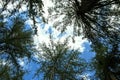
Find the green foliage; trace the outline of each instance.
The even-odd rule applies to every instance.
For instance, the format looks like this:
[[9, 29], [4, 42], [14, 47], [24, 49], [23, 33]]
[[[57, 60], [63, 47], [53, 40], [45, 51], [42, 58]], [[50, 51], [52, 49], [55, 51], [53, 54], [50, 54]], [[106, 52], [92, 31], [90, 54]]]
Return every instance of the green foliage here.
[[42, 7], [43, 9], [43, 4], [42, 0], [16, 0], [18, 1], [14, 0], [8, 0], [6, 1], [2, 0], [0, 3], [1, 8], [0, 6], [1, 10], [0, 11], [0, 15], [3, 15], [4, 18], [9, 18], [7, 17], [15, 16], [19, 13], [23, 12], [27, 13], [27, 17], [31, 19], [33, 22], [33, 27], [32, 25], [33, 29], [37, 29], [36, 22], [37, 24], [36, 17], [40, 16], [38, 17], [42, 17], [40, 18], [45, 22], [46, 22], [43, 16], [44, 11], [43, 11]]
[[35, 15], [40, 14], [41, 17], [42, 15], [43, 10], [42, 9], [43, 5], [42, 0], [30, 0], [26, 2], [30, 4], [28, 4], [29, 6], [29, 13], [30, 15], [34, 15], [37, 16]]
[[85, 38], [89, 38], [87, 39], [92, 42], [92, 47], [96, 54], [94, 61], [94, 69], [96, 69], [96, 75], [99, 75], [100, 80], [113, 80], [111, 76], [112, 75], [113, 77], [113, 74], [115, 78], [119, 80], [119, 72], [120, 70], [118, 69], [119, 67], [118, 65], [120, 64], [118, 61], [120, 60], [119, 55], [120, 51], [119, 47], [120, 49], [120, 29], [119, 24], [118, 22], [120, 21], [119, 17], [120, 17], [119, 13], [120, 11], [120, 0], [65, 0], [52, 0], [55, 5], [56, 6], [51, 7], [50, 10], [51, 11], [53, 11], [53, 15], [52, 12], [50, 14], [50, 19], [53, 18], [59, 18], [59, 16], [61, 20], [56, 21], [54, 25], [54, 26], [62, 31], [62, 32], [66, 30], [68, 26], [69, 26], [73, 27], [74, 31], [73, 30], [73, 34], [75, 37], [77, 33], [78, 37], [81, 34], [83, 34]]
[[[85, 38], [88, 38], [92, 43], [92, 47], [96, 54], [95, 58], [93, 60], [93, 67], [96, 71], [97, 78], [101, 80], [119, 80], [120, 78], [120, 66], [119, 68], [120, 62], [120, 55], [119, 57], [120, 49], [120, 29], [119, 25], [120, 19], [120, 0], [52, 0], [55, 5], [47, 10], [50, 14], [50, 18], [48, 19], [55, 19], [60, 18], [61, 20], [56, 21], [53, 26], [62, 32], [66, 30], [68, 26], [70, 26], [74, 29], [73, 34], [74, 36], [78, 35], [83, 34]], [[33, 50], [32, 37], [31, 39], [32, 31], [30, 30], [25, 30], [24, 21], [18, 18], [17, 18], [13, 21], [13, 25], [5, 25], [8, 24], [4, 22], [6, 18], [13, 16], [15, 17], [17, 13], [21, 12], [23, 4], [24, 6], [25, 4], [28, 12], [27, 16], [33, 20], [33, 27], [35, 31], [35, 34], [37, 34], [36, 17], [40, 15], [43, 19], [44, 22], [44, 18], [42, 14], [44, 13], [42, 0], [2, 0], [0, 3], [1, 8], [0, 13], [0, 26], [0, 60], [4, 61], [5, 60], [6, 61], [6, 65], [0, 64], [0, 79], [9, 80], [22, 80], [22, 77], [24, 72], [18, 71], [19, 67], [18, 58], [30, 57]], [[67, 40], [63, 43], [58, 42], [56, 43], [55, 44], [53, 40], [49, 45], [43, 44], [41, 46], [41, 53], [43, 53], [40, 57], [40, 64], [41, 64], [40, 68], [37, 73], [37, 74], [42, 73], [44, 74], [44, 79], [49, 80], [54, 80], [58, 79], [62, 80], [66, 79], [67, 80], [75, 80], [79, 79], [75, 76], [81, 75], [84, 70], [85, 66], [85, 62], [78, 56], [80, 55], [79, 51], [75, 50], [70, 50], [68, 46], [67, 45]], [[7, 7], [12, 4], [12, 8]], [[15, 72], [15, 75], [12, 74]], [[6, 75], [7, 77], [4, 76]]]
[[[5, 11], [9, 11], [7, 14], [8, 15], [13, 15], [17, 12], [19, 12], [22, 8], [23, 5], [26, 5], [26, 7], [29, 12], [30, 16], [34, 15], [37, 16], [37, 15], [42, 16], [43, 10], [42, 11], [43, 5], [43, 4], [42, 0], [16, 0], [18, 1], [14, 0], [10, 0], [6, 1], [1, 1], [0, 6], [1, 4], [1, 14]], [[10, 10], [8, 7], [11, 7], [12, 5], [12, 7]], [[11, 3], [12, 3], [12, 4], [11, 5]], [[9, 5], [10, 5], [10, 6], [9, 6]], [[5, 14], [5, 15], [6, 15], [6, 14]]]
[[[118, 0], [117, 1], [113, 0], [94, 0], [96, 1], [90, 0], [65, 0], [67, 1], [61, 0], [52, 0], [55, 5], [56, 6], [51, 7], [49, 11], [50, 11], [50, 19], [53, 18], [62, 18], [61, 20], [57, 20], [53, 26], [61, 30], [62, 32], [65, 31], [68, 26], [69, 26], [73, 27], [74, 31], [73, 30], [73, 35], [80, 35], [81, 33], [87, 38], [91, 41], [94, 42], [98, 40], [99, 40], [100, 37], [105, 38], [107, 33], [108, 31], [110, 34], [111, 30], [119, 31], [119, 29], [116, 30], [115, 28], [119, 28], [118, 26], [114, 26], [112, 25], [118, 22], [111, 21], [111, 17], [119, 18], [118, 17], [120, 16], [115, 14], [119, 14], [119, 5], [120, 1]], [[115, 8], [114, 9], [110, 9], [114, 6], [115, 4]], [[101, 16], [103, 17], [105, 18], [101, 18]], [[104, 22], [105, 24], [105, 25], [103, 24]], [[119, 21], [118, 18], [117, 20]], [[53, 11], [53, 15], [52, 13]], [[113, 13], [114, 12], [116, 13]]]
[[19, 63], [18, 59], [26, 57], [29, 58], [31, 57], [33, 49], [33, 43], [32, 34], [32, 30], [26, 30], [24, 24], [24, 20], [23, 20], [19, 18], [15, 18], [13, 21], [13, 25], [7, 25], [8, 23], [2, 21], [4, 20], [0, 19], [1, 20], [0, 23], [1, 24], [0, 29], [0, 61], [4, 62], [6, 64], [0, 63], [0, 80], [22, 80], [22, 79], [24, 72], [24, 70], [23, 72]]
[[[92, 48], [95, 50], [96, 54], [95, 58], [94, 58], [92, 63], [95, 71], [96, 71], [96, 77], [100, 79], [101, 80], [119, 80], [120, 79], [119, 75], [120, 77], [120, 68], [119, 70], [120, 66], [119, 67], [120, 64], [119, 60], [120, 60], [119, 52], [120, 52], [117, 46], [117, 48], [114, 46], [116, 45], [112, 46], [112, 50], [108, 50], [111, 49], [107, 47], [102, 44], [99, 44], [98, 46], [98, 44]], [[114, 44], [115, 44], [116, 43], [111, 43]], [[117, 45], [119, 45], [118, 43]]]
[[23, 77], [22, 79], [24, 72], [22, 70], [18, 70], [20, 71], [13, 69], [15, 68], [11, 68], [8, 64], [4, 64], [4, 66], [1, 62], [0, 64], [0, 80], [23, 80]]
[[58, 41], [57, 43], [54, 43], [52, 39], [49, 45], [43, 44], [40, 46], [42, 55], [40, 57], [40, 65], [41, 65], [39, 69], [37, 71], [36, 75], [40, 75], [38, 74], [43, 73], [43, 79], [46, 80], [57, 80], [55, 79], [60, 80], [79, 80], [79, 79], [78, 75], [79, 77], [85, 69], [85, 67], [86, 65], [84, 60], [80, 58], [80, 52], [77, 50], [70, 50], [70, 47], [67, 46], [68, 42], [67, 44], [67, 41], [66, 41], [62, 43]]
[[31, 46], [33, 41], [32, 38], [32, 31], [30, 30], [25, 30], [24, 24], [21, 19], [20, 21], [18, 18], [16, 19], [15, 20], [15, 21], [12, 27], [11, 25], [10, 27], [4, 25], [4, 27], [0, 27], [2, 28], [0, 29], [4, 31], [1, 31], [1, 38], [2, 36], [0, 43], [1, 44], [5, 44], [1, 47], [2, 49], [1, 50], [9, 53], [9, 51], [13, 53], [13, 52], [17, 53], [14, 55], [19, 56], [21, 56], [17, 54], [29, 54], [29, 52], [27, 50], [27, 45], [29, 48], [30, 44]]

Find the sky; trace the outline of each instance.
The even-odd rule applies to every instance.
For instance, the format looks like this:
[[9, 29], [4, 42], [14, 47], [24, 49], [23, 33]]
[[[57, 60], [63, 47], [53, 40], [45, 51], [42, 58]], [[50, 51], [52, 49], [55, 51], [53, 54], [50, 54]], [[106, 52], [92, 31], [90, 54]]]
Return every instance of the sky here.
[[[59, 39], [61, 42], [65, 40], [65, 38], [69, 37], [67, 36], [72, 36], [73, 32], [72, 33], [73, 29], [69, 26], [66, 31], [66, 32], [62, 34], [54, 28], [53, 29], [52, 24], [54, 23], [50, 22], [47, 24], [43, 24], [45, 23], [39, 24], [37, 24], [38, 28], [38, 35], [34, 36], [35, 44], [36, 44], [38, 49], [39, 49], [39, 43], [41, 43], [45, 42], [46, 44], [50, 42], [49, 35], [49, 33], [52, 33], [54, 41], [55, 42], [57, 42]], [[79, 49], [79, 50], [81, 53], [81, 57], [83, 58], [88, 62], [92, 61], [91, 60], [95, 55], [95, 53], [91, 51], [91, 49], [90, 44], [91, 44], [87, 39], [83, 39], [82, 36], [78, 36], [73, 39], [75, 39], [75, 43], [72, 42], [72, 39], [69, 39], [69, 43], [68, 46], [71, 46], [72, 49]], [[44, 4], [45, 4], [44, 7], [45, 12], [44, 16], [47, 18], [48, 17], [48, 13], [47, 10], [49, 6], [50, 8], [53, 4], [49, 1], [51, 0], [47, 1], [49, 0], [43, 0]], [[94, 72], [86, 72], [85, 74], [86, 76], [90, 76], [94, 74]], [[33, 80], [31, 79], [29, 78], [29, 80]], [[87, 80], [89, 80], [88, 78]], [[28, 75], [29, 77], [29, 74]], [[27, 78], [27, 75], [26, 76]]]
[[[37, 35], [34, 36], [34, 42], [36, 45], [36, 47], [39, 51], [39, 44], [44, 43], [48, 44], [50, 41], [49, 37], [49, 33], [52, 33], [54, 42], [57, 42], [59, 39], [62, 43], [68, 36], [72, 36], [72, 29], [69, 27], [68, 29], [70, 30], [66, 30], [66, 32], [62, 34], [60, 34], [60, 32], [56, 30], [56, 29], [51, 26], [53, 25], [41, 23], [36, 25], [38, 26], [38, 29]], [[91, 51], [91, 49], [90, 44], [91, 44], [87, 39], [83, 39], [82, 36], [76, 36], [75, 38], [74, 36], [75, 42], [74, 44], [72, 41], [72, 39], [69, 39], [68, 42], [69, 42], [68, 46], [71, 46], [71, 49], [78, 49], [81, 53], [81, 57], [83, 58], [88, 62], [92, 61], [91, 60], [95, 55], [95, 53]], [[34, 78], [35, 79], [32, 79], [32, 77], [36, 69], [39, 68], [39, 65], [33, 62], [30, 62], [30, 63], [25, 66], [25, 67], [29, 69], [30, 72], [24, 76], [24, 79], [26, 80], [30, 79], [29, 80], [38, 80]], [[85, 73], [86, 76], [89, 76], [94, 75], [92, 73], [88, 72]], [[27, 23], [32, 23], [31, 20], [28, 20]], [[35, 56], [36, 58], [38, 57], [36, 56]], [[21, 64], [23, 64], [22, 62]]]
[[[37, 45], [38, 51], [39, 49], [39, 44], [44, 42], [44, 43], [48, 44], [50, 41], [49, 36], [49, 32], [48, 34], [49, 30], [52, 31], [53, 31], [54, 37], [54, 42], [60, 40], [61, 42], [65, 40], [64, 39], [70, 35], [70, 34], [67, 33], [67, 32], [63, 35], [59, 37], [58, 34], [59, 36], [59, 32], [54, 29], [54, 28], [47, 24], [44, 25], [44, 29], [42, 25], [41, 27], [39, 23], [38, 26], [39, 24], [38, 31], [38, 35], [35, 35], [34, 37], [34, 41], [36, 42], [33, 42]], [[79, 49], [79, 50], [81, 53], [81, 57], [83, 58], [88, 62], [92, 61], [91, 60], [95, 55], [95, 53], [91, 51], [90, 43], [89, 43], [87, 39], [82, 39], [82, 38], [80, 35], [79, 37], [75, 37], [75, 42], [74, 44], [70, 38], [69, 43], [68, 45], [72, 47], [70, 48], [78, 49]], [[32, 79], [33, 75], [34, 74], [36, 69], [38, 69], [40, 65], [37, 64], [33, 62], [31, 62], [28, 64], [24, 66], [24, 64], [25, 64], [27, 63], [23, 63], [21, 60], [21, 65], [22, 65], [27, 69], [30, 71], [31, 72], [29, 72], [24, 76], [24, 80], [29, 80], [27, 79], [32, 80], [38, 80], [34, 78], [35, 79]], [[89, 72], [84, 73], [87, 75], [85, 76], [91, 76], [91, 73]], [[37, 59], [37, 56], [36, 57]]]
[[[44, 42], [44, 43], [48, 44], [50, 41], [49, 37], [49, 33], [52, 33], [54, 41], [55, 42], [57, 42], [59, 39], [62, 43], [67, 37], [72, 36], [73, 32], [72, 33], [73, 29], [69, 26], [67, 29], [65, 33], [61, 34], [60, 33], [59, 31], [52, 27], [52, 24], [54, 23], [50, 22], [47, 24], [43, 23], [40, 18], [36, 19], [41, 22], [37, 24], [38, 30], [37, 35], [34, 36], [34, 42], [36, 45], [36, 47], [39, 51], [39, 44]], [[87, 62], [91, 61], [91, 60], [95, 55], [95, 53], [94, 52], [90, 52], [91, 50], [90, 44], [92, 44], [86, 39], [82, 39], [82, 36], [77, 36], [73, 38], [75, 39], [75, 43], [73, 43], [72, 39], [67, 40], [69, 41], [68, 47], [69, 46], [71, 46], [71, 49], [78, 49], [81, 53], [81, 57], [85, 59]], [[26, 75], [25, 73], [24, 80], [36, 80], [38, 80], [34, 78], [34, 79], [33, 78], [33, 74], [34, 74], [36, 69], [39, 68], [40, 65], [37, 64], [31, 61], [30, 63], [26, 63], [28, 62], [24, 60], [27, 60], [26, 59], [20, 60], [18, 61], [20, 61], [20, 65], [24, 67], [24, 69], [28, 69], [30, 72], [29, 71]], [[54, 5], [49, 1], [51, 0], [43, 0], [44, 4], [45, 4], [44, 7], [45, 12], [44, 17], [46, 18], [48, 17], [48, 13], [47, 11], [48, 7], [49, 7]], [[26, 23], [27, 25], [28, 23], [27, 27], [28, 26], [32, 25], [32, 21], [31, 20], [27, 20]], [[21, 11], [22, 13], [22, 11], [26, 11], [26, 7], [27, 6], [23, 5]], [[8, 9], [12, 9], [12, 6], [14, 6], [10, 4], [8, 8]], [[88, 76], [90, 75], [88, 71], [86, 74]], [[6, 11], [5, 13], [7, 13]]]

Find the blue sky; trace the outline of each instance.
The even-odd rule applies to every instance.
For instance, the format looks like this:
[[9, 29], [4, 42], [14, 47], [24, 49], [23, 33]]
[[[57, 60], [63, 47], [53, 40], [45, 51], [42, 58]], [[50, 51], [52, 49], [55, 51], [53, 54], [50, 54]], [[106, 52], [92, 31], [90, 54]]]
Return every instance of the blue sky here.
[[[37, 45], [36, 49], [37, 47], [39, 51], [39, 44], [45, 42], [43, 43], [47, 43], [46, 44], [50, 42], [49, 35], [49, 33], [52, 33], [53, 35], [54, 42], [57, 42], [59, 39], [61, 42], [65, 40], [65, 38], [69, 37], [67, 36], [72, 36], [72, 31], [69, 27], [70, 30], [66, 30], [66, 32], [62, 34], [50, 25], [48, 24], [43, 24], [43, 22], [41, 27], [41, 24], [37, 24], [38, 28], [38, 34], [34, 36], [34, 41], [36, 42], [33, 42]], [[72, 48], [76, 49], [80, 49], [79, 50], [81, 53], [81, 57], [83, 58], [88, 62], [92, 61], [91, 60], [95, 55], [95, 53], [91, 51], [90, 42], [89, 43], [87, 39], [82, 39], [82, 36], [73, 37], [75, 38], [75, 43], [72, 42], [72, 39], [69, 39], [69, 43], [68, 46], [71, 46], [71, 50]], [[25, 77], [24, 75], [24, 80], [37, 80], [36, 78], [32, 79], [33, 75], [35, 72], [37, 68], [39, 68], [40, 65], [37, 64], [33, 62], [31, 62], [28, 64], [24, 66], [31, 72], [26, 73]], [[88, 76], [89, 76], [92, 74], [89, 72], [84, 73]], [[32, 23], [32, 21], [30, 20], [26, 21], [29, 23]]]
[[[62, 34], [57, 30], [54, 28], [53, 28], [51, 24], [46, 24], [40, 21], [42, 20], [39, 18], [37, 18], [37, 21], [40, 22], [36, 24], [37, 26], [38, 32], [37, 32], [38, 34], [33, 36], [34, 40], [35, 45], [36, 43], [36, 47], [39, 51], [39, 46], [40, 48], [39, 44], [43, 43], [43, 42], [47, 44], [50, 42], [49, 36], [50, 32], [53, 36], [54, 42], [57, 42], [59, 39], [62, 43], [67, 37], [71, 36], [72, 38], [73, 34], [73, 29], [70, 27], [67, 28], [66, 32], [62, 33]], [[87, 39], [83, 39], [82, 36], [83, 35], [74, 37], [75, 41], [75, 42], [74, 44], [71, 38], [67, 41], [69, 42], [68, 46], [71, 46], [71, 49], [79, 49], [79, 50], [81, 53], [81, 57], [85, 59], [88, 62], [92, 61], [91, 60], [95, 55], [95, 53], [91, 51], [91, 49], [90, 44], [91, 44]], [[26, 63], [28, 62], [24, 60], [22, 61], [20, 61], [20, 63], [24, 68], [25, 69], [29, 71], [24, 75], [24, 80], [38, 80], [37, 78], [33, 78], [33, 76], [35, 72], [39, 67], [40, 65], [32, 61], [30, 63]], [[25, 24], [27, 28], [31, 28], [32, 24], [33, 26], [32, 20], [28, 19], [25, 23], [27, 24]], [[84, 73], [86, 74], [85, 75], [89, 76], [92, 74], [88, 71]], [[25, 14], [23, 14], [20, 15], [22, 18], [24, 15], [24, 19], [26, 17]], [[35, 57], [37, 57], [36, 55]], [[93, 71], [92, 73], [94, 73]]]
[[[68, 26], [67, 31], [62, 34], [60, 34], [60, 32], [54, 28], [52, 27], [53, 23], [54, 22], [49, 22], [48, 24], [44, 24], [38, 16], [36, 20], [40, 23], [37, 23], [38, 33], [38, 35], [35, 35], [34, 38], [34, 42], [36, 45], [36, 47], [39, 51], [39, 44], [45, 42], [46, 44], [50, 42], [49, 35], [49, 33], [52, 33], [54, 41], [57, 42], [59, 39], [62, 43], [68, 36], [71, 36], [72, 38], [73, 34], [73, 28], [70, 26]], [[79, 49], [79, 50], [81, 53], [81, 57], [85, 59], [88, 62], [92, 61], [91, 60], [95, 55], [95, 53], [90, 51], [92, 50], [91, 49], [90, 44], [87, 39], [82, 39], [82, 35], [80, 36], [78, 36], [74, 37], [75, 41], [75, 43], [72, 42], [72, 39], [69, 39], [69, 43], [68, 46], [71, 46], [71, 49]], [[39, 80], [35, 78], [33, 79], [33, 76], [37, 68], [39, 68], [40, 65], [39, 65], [32, 61], [29, 63], [26, 62], [28, 61], [22, 60], [21, 59], [20, 63], [22, 67], [23, 65], [24, 69], [28, 70], [28, 74], [27, 72], [24, 76], [24, 80], [37, 80]], [[52, 3], [47, 0], [48, 1], [44, 0], [44, 2], [46, 5], [45, 4], [44, 9], [46, 14], [43, 15], [47, 18], [48, 17], [48, 13], [47, 10], [49, 6], [52, 6]], [[23, 13], [19, 15], [21, 16], [20, 17], [25, 19], [27, 18], [25, 13], [26, 11], [26, 7], [25, 5], [21, 6], [23, 7], [21, 11]], [[28, 29], [29, 27], [30, 29], [33, 24], [32, 20], [28, 19], [25, 23], [26, 23], [25, 25], [27, 28]], [[12, 21], [9, 20], [8, 22], [10, 23], [7, 25], [12, 25]], [[92, 74], [89, 72], [84, 73], [88, 75]], [[11, 6], [11, 7], [8, 8], [12, 10], [12, 5], [8, 5]]]
[[[39, 44], [45, 42], [46, 44], [50, 42], [49, 36], [50, 32], [53, 36], [54, 42], [57, 42], [59, 39], [62, 43], [67, 37], [71, 36], [72, 38], [72, 32], [73, 34], [72, 30], [73, 31], [71, 27], [70, 27], [65, 31], [67, 32], [62, 33], [62, 34], [54, 28], [53, 29], [52, 25], [43, 23], [40, 18], [37, 18], [37, 19], [39, 23], [37, 23], [38, 30], [38, 34], [33, 36], [34, 40], [34, 42], [37, 46], [36, 47], [39, 51]], [[69, 42], [68, 46], [71, 46], [71, 49], [79, 49], [79, 50], [81, 53], [81, 57], [85, 59], [88, 62], [90, 62], [93, 56], [94, 58], [95, 54], [94, 52], [91, 52], [90, 41], [89, 43], [87, 39], [82, 39], [82, 36], [76, 36], [75, 38], [74, 36], [75, 42], [76, 43], [73, 43], [71, 38], [67, 41]], [[24, 76], [24, 80], [38, 80], [37, 78], [33, 78], [33, 74], [34, 75], [36, 70], [38, 69], [40, 65], [32, 61], [31, 60], [28, 64], [28, 61], [25, 61], [28, 59], [21, 59], [23, 60], [19, 60], [21, 66], [24, 67], [25, 70], [29, 70], [28, 71]], [[28, 19], [25, 23], [26, 23], [25, 26], [28, 29], [30, 29], [33, 24], [32, 25], [32, 20]], [[11, 20], [12, 18], [8, 19], [5, 20], [7, 21], [9, 26], [13, 24], [12, 20]], [[23, 14], [17, 14], [21, 17], [25, 19], [27, 18], [25, 13]], [[84, 73], [87, 75], [88, 75], [92, 74], [89, 72]], [[35, 57], [37, 57], [36, 55]]]

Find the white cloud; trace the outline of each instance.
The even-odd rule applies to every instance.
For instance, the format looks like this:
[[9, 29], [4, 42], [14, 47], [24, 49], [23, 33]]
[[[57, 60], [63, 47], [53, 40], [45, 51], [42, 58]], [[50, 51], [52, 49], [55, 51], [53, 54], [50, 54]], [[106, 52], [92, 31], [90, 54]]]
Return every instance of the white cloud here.
[[[71, 46], [72, 49], [79, 49], [80, 52], [83, 52], [85, 48], [82, 46], [85, 41], [86, 43], [87, 39], [82, 39], [82, 36], [76, 36], [78, 37], [74, 37], [75, 42], [74, 44], [72, 39], [67, 40], [69, 41], [68, 47], [69, 46]], [[58, 38], [58, 36], [60, 33], [60, 32], [53, 28], [52, 28], [54, 31], [52, 34], [55, 40], [53, 41], [56, 42], [59, 40], [62, 42], [68, 37], [71, 36], [72, 38], [73, 34], [73, 27], [69, 26], [68, 26], [66, 31], [66, 35], [65, 33], [61, 38]], [[49, 0], [43, 0], [44, 5], [44, 9], [43, 9], [45, 12], [44, 16], [47, 18], [48, 16], [48, 10], [47, 12], [49, 6], [50, 7], [54, 6], [54, 4]], [[38, 39], [42, 39], [43, 42], [45, 42], [49, 41], [49, 37], [47, 36], [45, 35], [47, 34], [43, 34], [43, 31], [42, 33], [41, 29], [37, 32], [40, 32], [40, 36], [39, 34]], [[47, 30], [49, 26], [53, 25], [53, 24], [56, 19], [55, 19], [51, 21], [47, 24], [47, 29], [44, 30]], [[62, 16], [61, 17], [56, 20], [59, 20], [60, 21], [64, 15]]]
[[24, 66], [24, 62], [22, 60], [20, 63], [21, 66]]
[[20, 66], [24, 67], [23, 66], [25, 65], [24, 60], [20, 58], [21, 59], [18, 59]]
[[52, 4], [51, 0], [42, 0], [44, 4], [43, 11], [44, 9], [45, 14], [42, 15], [46, 18], [48, 17], [48, 7], [49, 7], [53, 6], [53, 2]]
[[81, 36], [77, 37], [74, 38], [75, 42], [74, 44], [71, 39], [69, 42], [69, 44], [73, 49], [77, 49], [81, 52], [83, 52], [85, 48], [85, 47], [82, 46], [84, 42], [88, 41], [85, 39], [83, 40]]
[[[37, 30], [38, 28], [37, 35], [34, 36], [34, 41], [36, 42], [34, 42], [37, 46], [38, 49], [39, 45], [39, 44], [45, 42], [45, 43], [49, 43], [49, 36], [50, 35], [46, 34], [46, 32], [48, 28], [46, 28], [42, 29], [39, 25], [38, 27]], [[47, 26], [46, 25], [46, 27], [47, 27]]]
[[[51, 25], [47, 25], [47, 23], [44, 28], [41, 28], [38, 24], [38, 35], [35, 35], [34, 38], [35, 43], [37, 46], [37, 48], [39, 48], [39, 44], [42, 43], [46, 43], [46, 44], [50, 43], [49, 34], [45, 32], [47, 31], [48, 31], [48, 30], [50, 26]], [[77, 49], [81, 52], [85, 51], [84, 50], [84, 47], [82, 46], [84, 42], [87, 42], [87, 39], [82, 39], [82, 36], [78, 36], [74, 37], [75, 43], [74, 41], [74, 44], [72, 38], [69, 38], [68, 42], [69, 44], [67, 45], [71, 47], [71, 49]], [[51, 27], [53, 31], [52, 35], [53, 35], [54, 42], [60, 41], [62, 43], [67, 37], [72, 36], [72, 31], [74, 30], [70, 29], [65, 32], [67, 33], [60, 37], [57, 36], [61, 33], [60, 32], [56, 30], [57, 29]]]

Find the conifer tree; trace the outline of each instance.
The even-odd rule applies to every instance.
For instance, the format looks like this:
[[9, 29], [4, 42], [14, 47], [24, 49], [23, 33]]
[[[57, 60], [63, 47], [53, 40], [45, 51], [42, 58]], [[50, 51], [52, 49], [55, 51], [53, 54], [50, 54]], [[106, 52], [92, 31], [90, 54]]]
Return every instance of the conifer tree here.
[[54, 40], [51, 40], [49, 44], [50, 45], [44, 44], [43, 44], [40, 46], [42, 55], [39, 55], [40, 68], [37, 71], [36, 75], [40, 75], [38, 74], [43, 73], [43, 80], [78, 80], [82, 77], [80, 77], [85, 69], [86, 65], [85, 60], [81, 58], [80, 57], [80, 52], [77, 50], [71, 50], [69, 46], [68, 47], [68, 42], [67, 40], [62, 43], [59, 41], [55, 43]]

